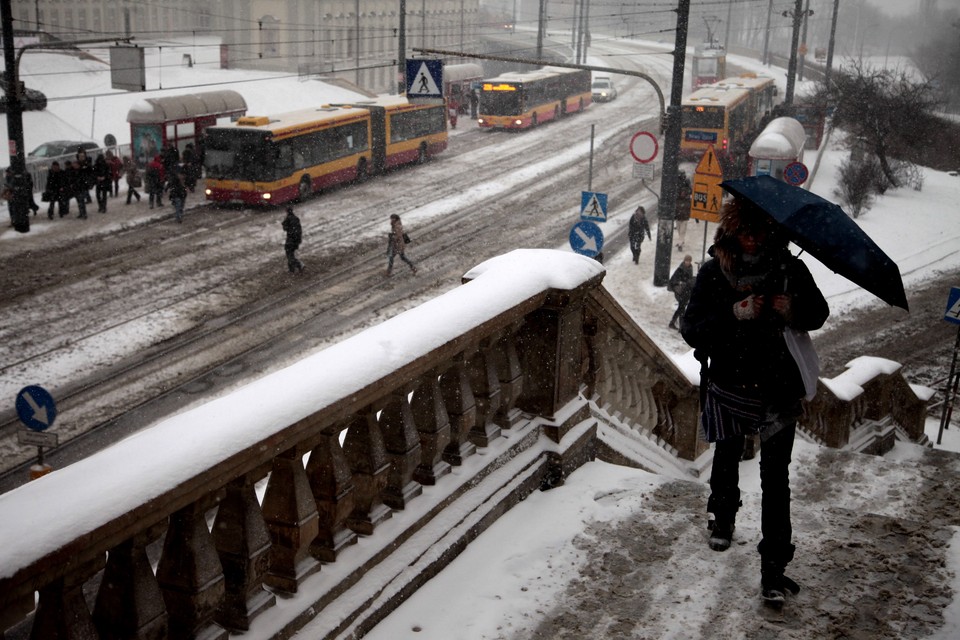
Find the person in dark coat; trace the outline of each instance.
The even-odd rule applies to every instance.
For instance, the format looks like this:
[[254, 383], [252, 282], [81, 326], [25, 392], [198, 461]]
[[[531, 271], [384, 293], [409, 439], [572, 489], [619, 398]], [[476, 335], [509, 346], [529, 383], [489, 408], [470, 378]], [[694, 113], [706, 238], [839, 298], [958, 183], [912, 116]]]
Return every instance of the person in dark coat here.
[[184, 184], [192, 194], [195, 190], [199, 175], [197, 161], [197, 155], [194, 149], [193, 143], [188, 143], [184, 149], [182, 156], [182, 167], [184, 175]]
[[794, 554], [790, 509], [789, 467], [796, 427], [806, 389], [799, 366], [787, 347], [784, 331], [811, 331], [821, 327], [830, 313], [827, 304], [804, 263], [787, 251], [788, 239], [770, 216], [743, 199], [736, 198], [722, 206], [711, 259], [699, 269], [687, 309], [681, 320], [681, 334], [701, 363], [701, 428], [707, 441], [715, 443], [707, 508], [714, 517], [708, 546], [719, 552], [730, 547], [740, 501], [739, 465], [746, 435], [759, 434], [761, 442], [761, 538], [760, 545], [762, 599], [770, 604], [782, 603], [786, 592], [796, 592], [799, 587], [783, 573]]
[[641, 247], [645, 234], [648, 239], [652, 239], [649, 223], [645, 214], [645, 208], [639, 205], [629, 220], [628, 233], [630, 247], [633, 257], [633, 263], [638, 264], [641, 251]]
[[144, 176], [145, 184], [145, 188], [149, 197], [149, 206], [152, 210], [155, 206], [162, 206], [162, 197], [165, 181], [165, 173], [161, 158], [158, 154], [147, 165]]
[[290, 273], [302, 273], [304, 269], [304, 265], [297, 258], [295, 254], [302, 242], [302, 227], [299, 218], [296, 216], [292, 207], [287, 207], [286, 212], [286, 216], [282, 221], [282, 227], [285, 233], [285, 241], [284, 246], [285, 254], [287, 259], [288, 269]]
[[387, 250], [388, 260], [387, 276], [392, 275], [393, 264], [395, 256], [399, 256], [401, 260], [408, 264], [415, 276], [418, 271], [413, 262], [405, 256], [405, 246], [407, 239], [399, 215], [395, 214], [390, 215], [391, 230], [388, 236], [388, 246]]
[[79, 161], [68, 162], [68, 167], [66, 171], [67, 175], [66, 179], [70, 195], [70, 197], [75, 197], [78, 204], [78, 218], [83, 219], [87, 218], [86, 206], [89, 195], [87, 185], [86, 173], [79, 168]]
[[95, 182], [93, 174], [93, 164], [91, 159], [83, 148], [78, 148], [75, 158], [75, 163], [74, 168], [77, 172], [77, 185], [84, 190], [84, 200], [86, 204], [92, 203], [92, 199], [90, 195], [89, 190], [94, 187]]
[[111, 197], [116, 197], [119, 193], [119, 181], [124, 169], [122, 160], [111, 150], [107, 150], [105, 155], [107, 164], [110, 168], [112, 184], [111, 193]]
[[183, 177], [182, 173], [176, 171], [168, 177], [166, 188], [169, 194], [170, 201], [175, 211], [175, 217], [178, 223], [182, 223], [184, 207], [187, 194], [187, 189], [183, 181]]
[[111, 170], [103, 154], [98, 154], [93, 166], [93, 174], [95, 182], [95, 194], [98, 206], [98, 212], [102, 213], [106, 213], [107, 209], [107, 201], [112, 189], [112, 177]]
[[178, 171], [180, 163], [180, 155], [175, 143], [172, 142], [163, 150], [161, 159], [166, 176], [171, 176]]
[[685, 311], [691, 295], [694, 281], [694, 277], [692, 265], [692, 255], [686, 255], [681, 263], [674, 272], [668, 281], [669, 289], [674, 295], [677, 302], [678, 306], [669, 323], [668, 327], [672, 329], [679, 330], [676, 322], [681, 318]]
[[59, 217], [63, 218], [69, 211], [69, 202], [70, 196], [67, 181], [67, 175], [61, 168], [59, 162], [53, 161], [50, 168], [47, 179], [46, 193], [49, 200], [48, 211], [48, 218], [53, 221], [55, 206], [59, 205]]
[[128, 191], [126, 201], [127, 206], [131, 203], [132, 197], [136, 197], [137, 202], [141, 200], [141, 195], [136, 189], [142, 185], [142, 179], [137, 164], [132, 157], [127, 156], [123, 160], [125, 178], [128, 186]]

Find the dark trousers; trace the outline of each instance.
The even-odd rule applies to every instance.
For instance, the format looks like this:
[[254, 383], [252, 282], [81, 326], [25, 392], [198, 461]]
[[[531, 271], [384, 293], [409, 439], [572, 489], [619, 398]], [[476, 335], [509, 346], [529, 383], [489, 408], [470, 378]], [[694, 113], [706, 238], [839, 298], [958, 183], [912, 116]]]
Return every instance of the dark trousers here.
[[99, 212], [106, 212], [107, 206], [107, 202], [110, 192], [111, 186], [109, 181], [106, 182], [98, 183], [95, 189], [95, 193]]
[[[789, 468], [795, 435], [797, 414], [792, 411], [767, 417], [780, 423], [775, 425], [778, 430], [768, 438], [761, 436], [760, 473], [762, 494], [761, 503], [761, 527], [762, 539], [758, 547], [762, 560], [774, 562], [783, 567], [792, 559], [793, 551], [790, 512]], [[718, 520], [733, 522], [740, 504], [739, 475], [739, 465], [744, 447], [744, 436], [740, 435], [716, 442], [710, 481], [711, 493], [708, 503], [708, 511], [713, 513]]]
[[298, 245], [285, 245], [284, 247], [290, 273], [294, 273], [302, 270], [304, 265], [296, 258], [295, 254], [298, 248]]
[[676, 297], [678, 303], [678, 307], [673, 315], [671, 320], [670, 325], [676, 326], [676, 322], [680, 319], [685, 311], [690, 299], [690, 295], [687, 295], [683, 297]]

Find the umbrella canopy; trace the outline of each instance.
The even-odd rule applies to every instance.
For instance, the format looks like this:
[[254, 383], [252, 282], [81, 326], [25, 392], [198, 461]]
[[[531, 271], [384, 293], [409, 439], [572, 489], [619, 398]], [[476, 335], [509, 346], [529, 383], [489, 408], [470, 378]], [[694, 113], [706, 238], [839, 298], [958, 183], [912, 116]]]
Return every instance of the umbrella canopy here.
[[809, 191], [768, 176], [756, 176], [723, 182], [720, 186], [730, 193], [751, 202], [772, 217], [786, 232], [792, 242], [815, 257], [827, 267], [875, 295], [889, 304], [909, 310], [899, 268], [876, 244], [839, 206]]

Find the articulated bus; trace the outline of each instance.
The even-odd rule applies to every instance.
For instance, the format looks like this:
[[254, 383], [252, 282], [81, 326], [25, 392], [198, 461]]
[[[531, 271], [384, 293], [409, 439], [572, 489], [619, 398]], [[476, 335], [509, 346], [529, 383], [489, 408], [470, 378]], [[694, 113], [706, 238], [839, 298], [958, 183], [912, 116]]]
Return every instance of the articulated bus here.
[[206, 128], [204, 138], [204, 165], [206, 173], [206, 199], [218, 203], [239, 203], [253, 205], [281, 204], [347, 181], [362, 181], [367, 177], [404, 164], [422, 163], [446, 148], [448, 136], [444, 105], [409, 104], [404, 98], [395, 97], [379, 101], [332, 105], [268, 116], [246, 116], [229, 125]]
[[699, 88], [682, 101], [681, 122], [682, 132], [680, 158], [686, 160], [698, 160], [709, 146], [713, 145], [721, 160], [738, 164], [746, 162], [746, 155], [753, 138], [761, 124], [770, 114], [773, 108], [776, 89], [773, 79], [768, 77], [744, 76], [721, 80]]
[[481, 127], [509, 129], [524, 129], [583, 110], [591, 103], [591, 72], [587, 70], [545, 67], [541, 70], [526, 72], [511, 72], [483, 81], [481, 88], [478, 123]]

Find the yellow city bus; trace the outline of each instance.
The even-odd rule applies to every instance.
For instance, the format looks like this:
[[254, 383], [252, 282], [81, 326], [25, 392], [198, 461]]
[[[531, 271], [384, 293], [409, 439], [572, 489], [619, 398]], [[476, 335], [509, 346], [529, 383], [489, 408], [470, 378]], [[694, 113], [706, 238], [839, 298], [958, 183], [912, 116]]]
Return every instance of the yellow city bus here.
[[245, 116], [228, 125], [208, 128], [204, 131], [204, 166], [206, 173], [206, 199], [218, 203], [281, 204], [348, 181], [362, 181], [367, 177], [404, 164], [422, 163], [446, 149], [448, 137], [445, 109], [442, 104], [411, 104], [404, 98], [393, 97], [379, 101], [329, 105], [269, 116]]
[[681, 125], [682, 129], [680, 157], [685, 160], [698, 160], [711, 144], [721, 157], [733, 154], [746, 153], [759, 126], [773, 109], [776, 87], [772, 78], [748, 75], [740, 77], [729, 78], [701, 87], [687, 96], [681, 105]]
[[482, 128], [524, 129], [536, 126], [541, 123], [584, 110], [592, 101], [590, 70], [545, 67], [541, 70], [526, 72], [511, 72], [483, 81], [481, 88], [478, 123]]

